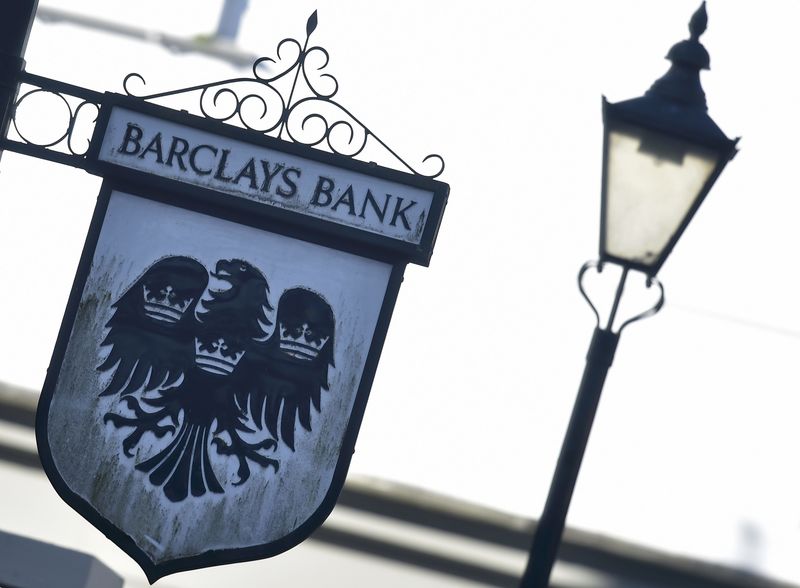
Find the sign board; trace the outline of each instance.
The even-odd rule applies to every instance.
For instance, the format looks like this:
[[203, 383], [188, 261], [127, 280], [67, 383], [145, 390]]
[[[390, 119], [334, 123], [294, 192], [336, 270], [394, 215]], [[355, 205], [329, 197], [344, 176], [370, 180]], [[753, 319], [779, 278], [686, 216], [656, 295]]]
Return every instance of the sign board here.
[[120, 96], [107, 93], [89, 153], [90, 169], [105, 178], [44, 388], [37, 418], [37, 439], [44, 468], [61, 497], [139, 562], [151, 581], [175, 571], [278, 555], [306, 538], [330, 514], [344, 481], [406, 262], [429, 262], [448, 190], [445, 184], [303, 147]]
[[106, 134], [97, 156], [102, 161], [130, 169], [154, 174], [194, 186], [208, 188], [255, 202], [300, 213], [411, 244], [420, 245], [434, 198], [434, 191], [413, 186], [400, 186], [396, 183], [265, 147], [259, 147], [237, 140], [160, 119], [117, 106], [111, 110]]
[[106, 94], [97, 129], [89, 155], [89, 166], [96, 173], [148, 183], [153, 176], [172, 181], [172, 188], [211, 205], [233, 206], [260, 216], [275, 219], [280, 224], [298, 225], [311, 233], [335, 236], [337, 243], [365, 244], [364, 253], [374, 255], [382, 250], [393, 254], [394, 259], [425, 265], [429, 263], [449, 189], [447, 185], [421, 176], [401, 172], [327, 153], [216, 122], [113, 94]]

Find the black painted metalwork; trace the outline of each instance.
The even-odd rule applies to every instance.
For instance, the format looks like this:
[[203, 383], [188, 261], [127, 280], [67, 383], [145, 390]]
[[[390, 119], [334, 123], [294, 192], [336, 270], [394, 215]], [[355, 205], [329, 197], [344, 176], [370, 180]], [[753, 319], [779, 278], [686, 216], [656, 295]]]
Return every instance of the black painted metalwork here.
[[[15, 101], [9, 123], [13, 133], [0, 142], [0, 148], [80, 168], [85, 168], [85, 156], [89, 149], [91, 138], [103, 101], [103, 94], [75, 85], [22, 71], [17, 79], [22, 88], [22, 93]], [[62, 125], [53, 138], [41, 140], [33, 138], [26, 126], [25, 107], [37, 98], [48, 97], [53, 99], [51, 108], [62, 111]], [[33, 117], [37, 118], [46, 113], [38, 110]]]
[[[95, 138], [83, 164], [89, 172], [100, 176], [121, 179], [137, 184], [152, 184], [151, 175], [99, 159], [99, 150], [111, 117], [117, 108], [132, 111], [203, 131], [213, 133], [250, 144], [262, 146], [307, 159], [432, 192], [434, 197], [420, 242], [415, 244], [327, 221], [280, 207], [266, 206], [262, 203], [242, 200], [236, 204], [248, 210], [243, 222], [247, 219], [269, 217], [274, 221], [268, 230], [281, 233], [294, 234], [288, 227], [293, 226], [301, 229], [299, 238], [335, 248], [345, 248], [356, 254], [390, 262], [400, 259], [427, 266], [432, 254], [449, 192], [449, 186], [437, 180], [371, 164], [355, 159], [257, 133], [243, 133], [240, 128], [211, 119], [195, 116], [171, 108], [129, 97], [110, 93], [103, 96], [104, 105], [95, 128]], [[176, 193], [182, 193], [196, 201], [203, 200], [213, 207], [218, 198], [215, 191], [202, 186], [166, 180], [164, 189]]]
[[[659, 290], [659, 298], [651, 307], [625, 320], [617, 330], [618, 335], [628, 325], [651, 316], [659, 312], [665, 303], [664, 288], [660, 281], [654, 276], [647, 275], [645, 284], [648, 289], [655, 284]], [[595, 260], [585, 262], [578, 273], [578, 287], [581, 294], [589, 305], [597, 320], [596, 328], [600, 328], [601, 319], [597, 308], [588, 295], [584, 287], [583, 281], [588, 270], [595, 269], [598, 274], [602, 272], [607, 262]], [[605, 329], [611, 331], [623, 292], [624, 287], [630, 268], [623, 266], [623, 270]]]
[[[309, 46], [310, 37], [318, 25], [316, 11], [308, 18], [304, 43], [289, 37], [278, 43], [276, 58], [260, 57], [252, 65], [252, 77], [239, 77], [167, 91], [147, 94], [132, 88], [137, 79], [143, 88], [147, 83], [140, 73], [130, 73], [123, 79], [123, 90], [127, 96], [147, 101], [195, 93], [199, 94], [195, 110], [205, 118], [236, 125], [268, 136], [352, 158], [365, 154], [373, 146], [379, 147], [387, 157], [385, 164], [422, 177], [437, 178], [445, 169], [444, 159], [438, 154], [429, 154], [417, 165], [411, 165], [347, 108], [334, 99], [339, 87], [335, 77], [325, 71], [330, 59], [328, 51], [318, 45]], [[92, 128], [105, 101], [103, 93], [24, 71], [24, 62], [21, 57], [5, 56], [0, 50], [0, 102], [7, 99], [10, 104], [0, 109], [4, 123], [14, 129], [17, 137], [0, 136], [0, 152], [7, 150], [84, 169]], [[25, 103], [39, 94], [54, 95], [60, 108], [67, 108], [62, 131], [53, 140], [38, 141], [28, 137], [23, 122], [17, 118]], [[86, 145], [75, 144], [78, 134], [87, 141]], [[88, 109], [95, 115], [87, 120], [83, 113]], [[21, 96], [16, 98], [21, 83], [26, 85]]]
[[322, 47], [309, 45], [310, 36], [317, 27], [316, 10], [308, 19], [304, 43], [292, 38], [286, 38], [279, 43], [276, 52], [277, 59], [262, 57], [256, 60], [252, 67], [252, 77], [239, 77], [156, 93], [137, 91], [132, 88], [134, 80], [146, 86], [145, 78], [138, 73], [128, 73], [123, 82], [124, 92], [129, 96], [151, 101], [178, 95], [199, 93], [196, 108], [204, 117], [241, 126], [267, 135], [354, 158], [362, 154], [373, 141], [387, 153], [392, 164], [399, 165], [408, 172], [431, 178], [438, 177], [444, 171], [445, 163], [439, 154], [426, 155], [421, 163], [433, 168], [425, 172], [418, 166], [412, 166], [348, 109], [334, 99], [339, 87], [335, 77], [325, 71], [330, 59], [329, 53]]
[[605, 327], [601, 327], [601, 318], [597, 308], [585, 291], [583, 280], [588, 270], [594, 269], [599, 273], [604, 270], [603, 261], [589, 261], [582, 266], [578, 275], [578, 288], [595, 315], [597, 321], [587, 354], [585, 368], [543, 512], [535, 531], [527, 567], [522, 578], [521, 588], [545, 588], [548, 584], [551, 571], [554, 564], [563, 533], [567, 514], [607, 374], [613, 360], [622, 330], [630, 324], [656, 314], [664, 305], [664, 290], [662, 285], [655, 277], [647, 276], [646, 288], [657, 286], [660, 296], [651, 307], [623, 321], [617, 331], [613, 329], [630, 269], [623, 266]]
[[67, 123], [63, 133], [52, 141], [40, 142], [30, 139], [20, 127], [19, 120], [16, 115], [12, 120], [12, 124], [15, 130], [25, 143], [45, 148], [55, 147], [63, 142], [65, 146], [72, 155], [83, 156], [88, 150], [90, 142], [89, 138], [86, 139], [86, 144], [83, 149], [77, 148], [73, 145], [73, 133], [75, 129], [75, 124], [83, 108], [92, 106], [95, 110], [95, 115], [91, 122], [95, 122], [99, 111], [99, 104], [84, 100], [73, 106], [64, 94], [41, 88], [35, 88], [26, 92], [16, 100], [15, 109], [18, 111], [21, 104], [28, 98], [41, 93], [56, 96], [66, 108], [68, 113]]
[[[0, 21], [0, 142], [5, 138], [13, 111], [19, 85], [18, 79], [19, 75], [24, 69], [25, 63], [23, 58], [39, 0], [19, 0], [4, 6], [3, 17]], [[2, 145], [0, 145], [0, 155], [2, 155]]]
[[[547, 588], [561, 540], [571, 499], [607, 373], [611, 365], [622, 330], [632, 323], [657, 313], [664, 305], [664, 289], [655, 276], [727, 163], [735, 155], [737, 140], [729, 140], [707, 114], [705, 98], [699, 79], [699, 71], [709, 67], [708, 53], [699, 42], [699, 37], [706, 29], [707, 17], [704, 1], [689, 21], [690, 38], [674, 45], [667, 56], [672, 63], [670, 70], [652, 85], [644, 96], [610, 105], [603, 98], [604, 139], [600, 234], [600, 261], [586, 263], [580, 270], [578, 280], [579, 289], [595, 314], [597, 322], [587, 356], [585, 369], [542, 516], [535, 532], [527, 566], [520, 584], [521, 588]], [[607, 180], [609, 153], [609, 131], [617, 125], [625, 125], [679, 139], [715, 152], [716, 165], [658, 258], [649, 264], [613, 256], [606, 249]], [[594, 267], [599, 273], [607, 262], [619, 264], [622, 270], [606, 325], [602, 328], [599, 312], [586, 293], [582, 282], [586, 272]], [[659, 297], [652, 307], [622, 322], [617, 332], [613, 328], [626, 280], [630, 271], [640, 271], [647, 276], [646, 287], [658, 287]]]
[[[708, 114], [705, 96], [699, 77], [700, 69], [709, 69], [709, 54], [698, 38], [705, 32], [707, 24], [707, 14], [704, 1], [691, 18], [689, 24], [690, 38], [679, 42], [670, 49], [666, 59], [671, 60], [671, 66], [664, 76], [655, 81], [643, 96], [611, 104], [603, 97], [604, 142], [600, 234], [599, 250], [601, 259], [621, 264], [654, 276], [664, 263], [728, 162], [736, 156], [739, 138], [729, 139]], [[716, 166], [702, 187], [680, 225], [671, 237], [658, 259], [653, 263], [639, 263], [617, 257], [606, 251], [607, 169], [609, 142], [609, 132], [621, 125], [628, 125], [666, 135], [713, 151], [717, 157]]]

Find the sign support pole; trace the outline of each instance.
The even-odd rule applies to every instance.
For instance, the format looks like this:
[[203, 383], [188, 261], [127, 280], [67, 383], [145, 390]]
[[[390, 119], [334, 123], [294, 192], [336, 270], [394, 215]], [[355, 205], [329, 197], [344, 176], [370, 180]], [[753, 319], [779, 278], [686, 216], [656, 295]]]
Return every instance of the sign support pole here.
[[5, 139], [10, 121], [13, 117], [13, 110], [17, 95], [19, 84], [19, 76], [24, 70], [25, 63], [23, 58], [39, 0], [13, 0], [4, 4], [0, 18], [0, 139]]

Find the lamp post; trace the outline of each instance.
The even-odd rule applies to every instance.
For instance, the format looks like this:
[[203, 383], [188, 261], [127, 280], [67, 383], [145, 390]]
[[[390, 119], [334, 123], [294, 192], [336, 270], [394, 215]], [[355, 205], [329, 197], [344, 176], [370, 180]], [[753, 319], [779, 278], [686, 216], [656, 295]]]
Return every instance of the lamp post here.
[[[599, 261], [586, 263], [578, 274], [579, 289], [598, 318], [588, 352], [585, 369], [544, 509], [535, 532], [527, 566], [520, 588], [543, 588], [547, 586], [561, 539], [570, 502], [606, 376], [613, 359], [621, 331], [630, 323], [656, 313], [664, 303], [663, 288], [655, 276], [729, 160], [735, 155], [737, 140], [729, 140], [709, 116], [699, 77], [700, 69], [709, 69], [709, 55], [698, 39], [706, 29], [707, 17], [704, 2], [689, 21], [690, 38], [673, 45], [667, 56], [673, 65], [642, 97], [612, 104], [603, 99], [604, 136], [599, 255]], [[615, 332], [613, 328], [628, 274], [632, 269], [647, 275], [647, 287], [657, 286], [660, 295], [657, 303], [650, 309], [623, 322]], [[605, 263], [620, 265], [622, 271], [605, 327], [601, 326], [600, 315], [583, 289], [583, 277], [590, 268], [601, 272]]]

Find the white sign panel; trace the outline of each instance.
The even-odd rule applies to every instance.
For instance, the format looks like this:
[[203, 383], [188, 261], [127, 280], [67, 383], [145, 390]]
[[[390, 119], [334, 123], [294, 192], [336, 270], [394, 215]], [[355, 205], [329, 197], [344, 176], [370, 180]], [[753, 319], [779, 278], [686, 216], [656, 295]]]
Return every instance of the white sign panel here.
[[[382, 313], [394, 266], [109, 188], [100, 198], [108, 204], [90, 236], [79, 299], [66, 316], [68, 341], [56, 355], [44, 392], [38, 432], [44, 465], [60, 493], [142, 564], [151, 580], [176, 570], [278, 554], [301, 540], [327, 516], [347, 468], [352, 447], [342, 455], [366, 370], [376, 334], [388, 320]], [[151, 132], [151, 121], [138, 115], [133, 121], [143, 130], [142, 147]], [[238, 143], [216, 143], [233, 161]], [[183, 134], [190, 146], [206, 139], [196, 134]], [[186, 131], [160, 126], [163, 137]], [[122, 133], [132, 120], [121, 114]], [[284, 166], [300, 166], [304, 163], [285, 159]], [[136, 161], [152, 166], [149, 155]], [[268, 157], [250, 152], [237, 157]]]
[[111, 113], [97, 158], [101, 161], [243, 198], [251, 201], [300, 213], [415, 245], [421, 243], [434, 198], [433, 191], [402, 184], [273, 149], [233, 139], [124, 108], [115, 105]]

